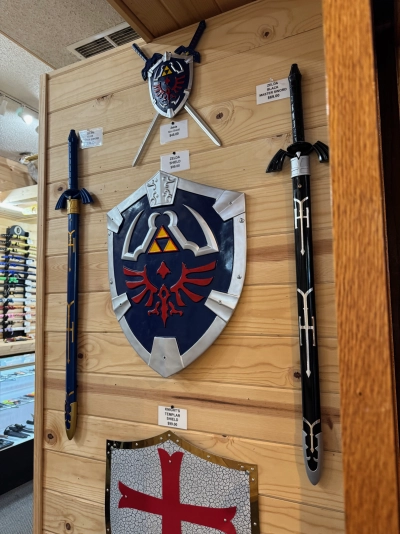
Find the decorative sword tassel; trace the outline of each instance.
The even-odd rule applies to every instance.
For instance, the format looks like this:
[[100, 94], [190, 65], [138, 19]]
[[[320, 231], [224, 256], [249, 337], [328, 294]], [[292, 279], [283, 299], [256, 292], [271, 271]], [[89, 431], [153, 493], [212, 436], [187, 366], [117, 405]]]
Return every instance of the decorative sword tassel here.
[[315, 299], [313, 256], [309, 155], [315, 149], [321, 162], [327, 162], [329, 158], [329, 149], [325, 144], [319, 141], [313, 145], [305, 141], [301, 86], [301, 75], [297, 64], [292, 64], [289, 79], [293, 142], [286, 150], [280, 149], [272, 159], [267, 169], [266, 173], [281, 171], [286, 156], [290, 158], [293, 190], [293, 202], [296, 266], [299, 340], [301, 368], [303, 424], [302, 441], [304, 458], [307, 475], [312, 484], [317, 484], [320, 480], [322, 465], [323, 447], [320, 402], [318, 358], [316, 312]]
[[80, 201], [84, 204], [93, 202], [91, 195], [84, 189], [78, 189], [78, 139], [75, 130], [71, 130], [68, 138], [69, 150], [69, 188], [60, 196], [55, 209], [60, 209], [67, 206], [68, 218], [68, 265], [67, 288], [67, 313], [66, 336], [66, 390], [65, 413], [65, 426], [68, 439], [72, 439], [75, 433], [77, 421], [77, 344], [78, 322], [78, 281], [79, 227], [79, 215]]

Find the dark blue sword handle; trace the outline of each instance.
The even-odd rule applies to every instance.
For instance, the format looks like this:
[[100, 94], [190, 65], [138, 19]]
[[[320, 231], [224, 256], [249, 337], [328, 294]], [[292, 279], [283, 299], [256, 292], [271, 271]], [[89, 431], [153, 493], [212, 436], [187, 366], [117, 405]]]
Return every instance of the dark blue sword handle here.
[[78, 189], [78, 149], [79, 141], [77, 136], [75, 130], [71, 130], [68, 138], [69, 154], [69, 189]]
[[301, 142], [305, 141], [302, 99], [301, 86], [301, 77], [302, 77], [297, 64], [292, 64], [288, 79], [290, 92], [291, 113], [292, 125], [293, 143]]
[[144, 62], [145, 62], [150, 58], [148, 58], [137, 44], [133, 43], [132, 46], [133, 49]]
[[197, 45], [198, 45], [199, 41], [203, 34], [205, 29], [206, 29], [206, 24], [205, 20], [202, 20], [199, 24], [196, 30], [188, 47], [190, 49], [196, 49]]

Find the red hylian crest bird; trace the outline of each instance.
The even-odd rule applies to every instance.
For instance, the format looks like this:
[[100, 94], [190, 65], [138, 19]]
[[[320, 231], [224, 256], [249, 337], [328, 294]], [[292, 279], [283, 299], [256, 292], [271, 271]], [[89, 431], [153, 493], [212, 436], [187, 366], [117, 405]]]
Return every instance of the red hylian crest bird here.
[[244, 193], [230, 192], [194, 183], [160, 171], [128, 198], [108, 214], [110, 286], [114, 311], [123, 331], [136, 351], [149, 365], [163, 376], [168, 376], [182, 369], [201, 354], [218, 336], [229, 320], [237, 304], [242, 290], [245, 272], [246, 238]]

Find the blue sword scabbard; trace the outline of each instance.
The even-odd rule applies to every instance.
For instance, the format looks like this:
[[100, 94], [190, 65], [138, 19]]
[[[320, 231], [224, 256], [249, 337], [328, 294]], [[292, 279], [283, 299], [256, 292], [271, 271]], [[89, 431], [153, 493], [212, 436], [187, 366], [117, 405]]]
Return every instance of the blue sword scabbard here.
[[68, 240], [67, 285], [66, 342], [66, 389], [65, 412], [65, 426], [68, 439], [72, 439], [76, 431], [78, 406], [77, 395], [77, 389], [78, 309], [79, 267], [79, 214], [81, 202], [85, 204], [94, 202], [91, 196], [85, 189], [78, 189], [78, 137], [73, 129], [68, 136], [69, 154], [69, 189], [63, 192], [58, 201], [55, 209], [61, 209], [67, 207], [68, 217]]

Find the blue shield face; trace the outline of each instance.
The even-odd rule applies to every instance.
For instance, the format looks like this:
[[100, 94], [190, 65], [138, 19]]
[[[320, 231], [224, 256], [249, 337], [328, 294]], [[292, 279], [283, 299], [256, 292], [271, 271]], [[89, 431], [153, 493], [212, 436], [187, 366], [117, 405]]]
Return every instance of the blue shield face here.
[[189, 96], [192, 84], [193, 68], [193, 60], [192, 56], [181, 56], [177, 54], [166, 52], [162, 58], [149, 70], [148, 77], [149, 88], [151, 100], [157, 112], [164, 116], [171, 118], [175, 116], [184, 105]]
[[160, 171], [137, 191], [108, 214], [110, 286], [114, 311], [129, 341], [145, 362], [163, 376], [169, 376], [187, 366], [211, 345], [223, 329], [234, 311], [242, 289], [245, 271], [246, 242], [244, 194], [196, 184]]

